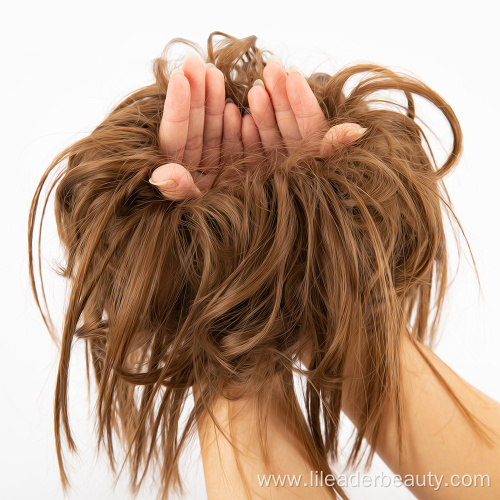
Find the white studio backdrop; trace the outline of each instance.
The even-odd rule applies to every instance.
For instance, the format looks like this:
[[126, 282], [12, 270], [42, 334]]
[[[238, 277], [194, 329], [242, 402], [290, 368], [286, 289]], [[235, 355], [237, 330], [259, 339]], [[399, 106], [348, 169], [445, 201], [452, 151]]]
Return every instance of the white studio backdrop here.
[[[500, 171], [496, 122], [500, 109], [497, 90], [500, 73], [498, 62], [499, 35], [495, 25], [494, 2], [476, 1], [472, 7], [451, 1], [433, 2], [380, 1], [281, 3], [262, 2], [237, 3], [225, 1], [212, 3], [162, 2], [19, 2], [4, 6], [0, 30], [2, 178], [1, 313], [1, 342], [0, 499], [62, 500], [53, 435], [53, 401], [58, 355], [36, 308], [28, 280], [27, 215], [38, 180], [56, 154], [76, 140], [88, 134], [127, 93], [152, 82], [151, 64], [171, 38], [184, 37], [205, 47], [208, 35], [217, 30], [238, 37], [257, 35], [260, 48], [268, 48], [281, 57], [284, 65], [298, 64], [307, 75], [316, 70], [333, 73], [349, 63], [374, 62], [415, 75], [443, 96], [452, 106], [462, 124], [464, 135], [464, 155], [459, 167], [445, 180], [454, 208], [472, 248], [481, 280], [481, 296], [464, 238], [459, 270], [449, 292], [437, 353], [462, 377], [496, 400], [500, 400], [500, 348], [498, 316], [500, 270], [498, 228]], [[126, 472], [114, 491], [106, 460], [94, 457], [93, 416], [87, 398], [83, 349], [82, 345], [73, 356], [70, 381], [70, 418], [80, 456], [70, 459], [71, 500], [96, 499], [129, 499]], [[49, 267], [59, 255], [52, 205], [49, 205], [43, 236], [43, 266], [50, 310], [58, 326], [62, 322], [65, 286]], [[205, 489], [198, 442], [194, 442], [191, 451], [183, 458], [182, 473], [187, 489], [186, 499], [205, 499]], [[405, 499], [414, 497], [403, 488], [352, 488], [346, 489], [352, 499]], [[438, 114], [423, 106], [419, 113], [442, 139], [445, 151], [452, 141]], [[457, 269], [458, 259], [449, 227], [451, 270]], [[368, 473], [391, 472], [379, 459]], [[139, 500], [154, 498], [152, 490], [139, 494]], [[351, 429], [347, 421], [343, 434], [345, 443]]]

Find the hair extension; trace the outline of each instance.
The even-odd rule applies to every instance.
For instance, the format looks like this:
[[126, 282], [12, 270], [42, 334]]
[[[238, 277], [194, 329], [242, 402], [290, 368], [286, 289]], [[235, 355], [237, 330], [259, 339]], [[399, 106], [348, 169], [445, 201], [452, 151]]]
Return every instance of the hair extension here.
[[[324, 159], [317, 155], [319, 136], [307, 137], [292, 154], [265, 160], [248, 170], [240, 161], [223, 160], [213, 187], [197, 198], [167, 202], [148, 180], [154, 169], [170, 160], [159, 152], [158, 133], [170, 74], [165, 54], [154, 62], [155, 82], [127, 96], [89, 135], [73, 144], [56, 157], [40, 181], [31, 206], [29, 222], [30, 277], [37, 304], [52, 335], [56, 338], [41, 282], [44, 312], [35, 281], [33, 238], [42, 189], [53, 169], [61, 168], [46, 197], [39, 228], [40, 232], [49, 196], [55, 189], [55, 213], [59, 237], [66, 252], [62, 274], [71, 283], [62, 333], [54, 412], [56, 449], [64, 492], [69, 485], [62, 449], [64, 437], [71, 451], [77, 451], [68, 420], [68, 373], [74, 340], [85, 341], [88, 385], [91, 362], [97, 382], [98, 446], [104, 445], [115, 473], [114, 435], [127, 447], [132, 491], [138, 492], [152, 460], [160, 465], [162, 500], [173, 487], [183, 491], [178, 468], [178, 458], [201, 418], [211, 415], [211, 405], [220, 397], [254, 396], [264, 416], [270, 379], [276, 381], [276, 397], [285, 405], [315, 468], [330, 473], [329, 460], [337, 460], [342, 388], [350, 346], [365, 345], [366, 352], [361, 361], [364, 380], [363, 411], [349, 460], [353, 464], [361, 458], [363, 437], [370, 443], [369, 463], [376, 447], [383, 403], [390, 397], [399, 402], [399, 339], [405, 334], [432, 345], [447, 288], [447, 253], [441, 205], [453, 213], [442, 179], [458, 163], [462, 150], [462, 133], [458, 119], [446, 101], [418, 79], [378, 65], [362, 64], [346, 67], [334, 75], [314, 74], [307, 79], [330, 125], [351, 121], [369, 129], [362, 138]], [[257, 48], [254, 35], [240, 40], [216, 31], [209, 36], [205, 60], [216, 65], [225, 75], [226, 94], [244, 111], [248, 106], [247, 93], [266, 65], [266, 51]], [[417, 124], [414, 95], [422, 97], [440, 109], [451, 127], [454, 143], [447, 159], [439, 168], [421, 125]], [[293, 374], [298, 372], [306, 379], [305, 416], [293, 386]], [[193, 386], [200, 392], [185, 426], [180, 423], [181, 411]], [[406, 106], [379, 99], [375, 92], [396, 90], [405, 94]], [[457, 397], [453, 398], [474, 427], [481, 428]], [[345, 91], [347, 81], [356, 76], [363, 76], [348, 95]], [[310, 352], [310, 366], [299, 368], [305, 352]], [[399, 409], [399, 427], [405, 424]], [[337, 484], [336, 493], [346, 498]], [[223, 38], [214, 46], [215, 35]]]

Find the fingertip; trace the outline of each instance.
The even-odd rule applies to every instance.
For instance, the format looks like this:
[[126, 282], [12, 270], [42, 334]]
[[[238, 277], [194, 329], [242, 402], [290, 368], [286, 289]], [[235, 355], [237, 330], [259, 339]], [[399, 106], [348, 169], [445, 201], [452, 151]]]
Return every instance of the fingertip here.
[[167, 189], [167, 190], [175, 188], [177, 186], [177, 182], [173, 179], [168, 179], [161, 181], [157, 181], [159, 182], [153, 181], [150, 177], [149, 181], [151, 184], [155, 186], [163, 189]]
[[235, 126], [239, 126], [241, 123], [241, 114], [239, 108], [232, 100], [233, 99], [228, 98], [225, 102], [224, 115], [224, 121], [225, 125], [234, 127]]
[[205, 78], [207, 68], [204, 62], [194, 53], [184, 61], [182, 68], [185, 75], [189, 80], [196, 76], [198, 78]]
[[272, 86], [272, 82], [281, 78], [286, 77], [286, 73], [278, 57], [272, 56], [266, 65], [263, 70], [263, 75], [264, 85], [269, 89], [269, 82]]
[[242, 116], [242, 123], [244, 123], [246, 128], [258, 130], [257, 126], [253, 117], [251, 114], [252, 113], [247, 113]]
[[341, 146], [355, 141], [361, 137], [366, 132], [367, 128], [364, 128], [355, 123], [343, 123], [334, 126], [329, 129], [324, 136], [323, 141], [319, 154], [323, 157], [331, 155]]
[[223, 78], [224, 74], [215, 64], [211, 63], [207, 63], [205, 64], [206, 74], [211, 73], [214, 75], [218, 75], [219, 78], [222, 75]]
[[326, 133], [325, 138], [328, 136], [334, 137], [338, 143], [347, 143], [355, 141], [365, 133], [367, 129], [360, 126], [359, 124], [350, 122], [339, 124], [333, 127]]
[[213, 88], [222, 88], [225, 94], [225, 79], [224, 74], [221, 70], [211, 63], [208, 63], [205, 65], [206, 69], [206, 73], [205, 78], [207, 86], [211, 86]]
[[290, 68], [286, 74], [286, 79], [287, 85], [291, 86], [292, 87], [296, 85], [305, 79], [304, 75], [300, 72], [296, 70], [294, 71], [290, 71]]
[[161, 166], [155, 169], [152, 173], [149, 181], [152, 185], [159, 186], [171, 185], [172, 181], [176, 183], [181, 174], [187, 170], [181, 165], [177, 163], [170, 163]]
[[[223, 114], [225, 103], [224, 101], [225, 97], [225, 92], [224, 77], [221, 71], [216, 68], [207, 72], [205, 83], [205, 93], [206, 97], [205, 110], [205, 119], [209, 119]], [[208, 125], [205, 122], [205, 127]]]
[[256, 123], [263, 119], [269, 111], [274, 117], [274, 110], [270, 105], [271, 101], [270, 97], [268, 93], [264, 87], [260, 85], [255, 85], [251, 88], [250, 88], [247, 96], [248, 100], [249, 108], [252, 115], [256, 118]]
[[302, 103], [302, 97], [303, 93], [309, 94], [310, 89], [307, 83], [301, 73], [295, 72], [291, 72], [286, 77], [285, 86], [288, 98], [291, 106], [294, 112], [301, 107]]
[[165, 104], [173, 99], [175, 101], [182, 100], [186, 100], [190, 99], [190, 86], [189, 81], [182, 70], [177, 68], [172, 72], [167, 88], [167, 93], [166, 97]]
[[250, 114], [245, 114], [242, 118], [241, 132], [243, 145], [245, 153], [254, 153], [259, 151], [261, 144], [259, 131], [254, 119]]
[[186, 168], [179, 164], [175, 163], [169, 163], [161, 166], [154, 170], [149, 180], [150, 183], [159, 189], [159, 190], [166, 199], [177, 201], [198, 195], [201, 192], [195, 184], [190, 172]]
[[[263, 82], [259, 79], [254, 82], [254, 83], [248, 92], [248, 97], [253, 96], [258, 96], [259, 94], [264, 95], [268, 95], [268, 94]], [[257, 82], [262, 82], [262, 83], [255, 83]]]
[[178, 85], [179, 83], [187, 81], [187, 79], [185, 73], [182, 68], [176, 68], [170, 73], [169, 85], [174, 83], [175, 81]]
[[357, 126], [354, 128], [352, 128], [346, 131], [343, 137], [349, 141], [351, 141], [355, 140], [359, 138], [366, 132], [367, 128], [359, 127], [361, 126]]
[[246, 114], [241, 118], [242, 122], [241, 123], [242, 135], [244, 142], [247, 137], [253, 138], [259, 134], [257, 125], [254, 119], [251, 114]]
[[241, 120], [241, 129], [243, 142], [248, 144], [259, 141], [260, 137], [258, 127], [252, 115], [250, 114], [244, 114]]
[[299, 67], [295, 65], [290, 65], [287, 72], [288, 72], [289, 75], [296, 73], [301, 74], [299, 75], [303, 76], [303, 74]]

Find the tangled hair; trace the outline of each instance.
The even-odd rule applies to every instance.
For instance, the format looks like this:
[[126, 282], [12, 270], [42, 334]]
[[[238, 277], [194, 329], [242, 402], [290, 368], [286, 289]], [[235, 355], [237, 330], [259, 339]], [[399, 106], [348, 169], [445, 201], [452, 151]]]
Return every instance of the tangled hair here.
[[[350, 345], [366, 345], [366, 355], [361, 358], [364, 381], [363, 408], [349, 461], [352, 466], [363, 457], [363, 437], [370, 443], [369, 463], [376, 447], [383, 404], [389, 397], [399, 402], [399, 344], [403, 334], [432, 345], [447, 286], [447, 255], [441, 203], [453, 213], [442, 179], [457, 164], [462, 150], [462, 132], [456, 115], [444, 99], [418, 79], [370, 63], [346, 67], [333, 76], [318, 72], [307, 79], [330, 125], [353, 121], [368, 129], [361, 139], [324, 159], [316, 154], [323, 133], [306, 138], [292, 154], [264, 160], [252, 168], [244, 168], [242, 161], [223, 160], [212, 188], [196, 198], [169, 202], [147, 181], [155, 168], [172, 160], [160, 153], [158, 135], [170, 73], [165, 56], [154, 61], [155, 82], [127, 96], [94, 131], [59, 154], [41, 179], [32, 203], [29, 221], [30, 277], [37, 304], [51, 333], [56, 339], [41, 284], [46, 313], [42, 309], [34, 277], [33, 241], [36, 215], [43, 187], [52, 169], [65, 164], [47, 192], [40, 223], [53, 188], [58, 233], [68, 259], [61, 272], [71, 284], [63, 331], [55, 397], [55, 440], [64, 492], [69, 484], [62, 452], [63, 434], [71, 451], [76, 451], [68, 420], [68, 375], [73, 339], [85, 341], [88, 383], [90, 358], [97, 381], [98, 446], [105, 445], [114, 472], [113, 434], [127, 446], [132, 491], [138, 492], [152, 459], [160, 464], [162, 500], [172, 488], [182, 489], [178, 466], [179, 457], [201, 418], [209, 414], [217, 398], [251, 396], [258, 402], [264, 427], [270, 380], [276, 381], [276, 394], [297, 429], [313, 466], [330, 474], [329, 461], [337, 458], [343, 380]], [[206, 62], [214, 63], [225, 75], [226, 94], [245, 112], [248, 92], [266, 65], [266, 51], [257, 48], [254, 35], [240, 40], [216, 31], [208, 38]], [[414, 94], [434, 104], [448, 120], [454, 138], [448, 159], [439, 168], [423, 130], [416, 122]], [[193, 386], [200, 391], [185, 425], [181, 425], [181, 412]], [[407, 105], [376, 98], [375, 92], [401, 90]], [[294, 384], [294, 372], [305, 377], [305, 416]], [[344, 89], [350, 77], [363, 76], [347, 96]], [[476, 426], [474, 418], [448, 388], [464, 415]], [[405, 423], [398, 408], [398, 430]], [[299, 363], [309, 351], [309, 366]], [[337, 484], [334, 491], [346, 498]], [[214, 35], [223, 38], [214, 46]]]

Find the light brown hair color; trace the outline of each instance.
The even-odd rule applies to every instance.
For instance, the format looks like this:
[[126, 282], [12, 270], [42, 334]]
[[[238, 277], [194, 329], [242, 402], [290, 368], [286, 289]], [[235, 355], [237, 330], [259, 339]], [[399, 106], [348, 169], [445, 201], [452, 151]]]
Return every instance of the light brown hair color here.
[[[55, 400], [55, 437], [63, 486], [70, 484], [63, 465], [62, 438], [75, 450], [68, 419], [68, 374], [74, 339], [83, 340], [96, 377], [98, 389], [97, 410], [99, 446], [104, 443], [114, 470], [113, 434], [127, 447], [133, 490], [137, 491], [152, 460], [159, 462], [162, 500], [173, 486], [180, 486], [178, 459], [196, 425], [219, 396], [254, 396], [264, 416], [270, 380], [276, 381], [276, 397], [283, 401], [315, 468], [330, 473], [329, 460], [336, 460], [343, 377], [349, 348], [358, 341], [367, 347], [363, 358], [364, 408], [350, 460], [353, 464], [361, 455], [363, 437], [371, 444], [370, 461], [376, 445], [383, 402], [390, 396], [398, 402], [399, 340], [403, 334], [430, 343], [435, 334], [447, 285], [447, 252], [441, 206], [453, 213], [442, 179], [458, 163], [462, 149], [462, 132], [456, 115], [444, 99], [418, 79], [370, 63], [346, 67], [334, 75], [314, 74], [307, 79], [331, 125], [351, 121], [368, 129], [364, 136], [325, 159], [316, 154], [323, 133], [308, 138], [289, 156], [266, 160], [248, 170], [239, 162], [222, 161], [214, 186], [200, 197], [178, 202], [166, 201], [148, 180], [154, 169], [170, 160], [159, 153], [158, 134], [170, 74], [164, 56], [153, 63], [156, 82], [127, 96], [92, 133], [59, 153], [42, 178], [32, 202], [29, 223], [30, 274], [37, 303], [52, 333], [53, 329], [48, 311], [43, 312], [35, 282], [33, 242], [37, 209], [45, 182], [55, 167], [62, 167], [48, 194], [55, 188], [55, 212], [59, 236], [68, 256], [62, 272], [71, 284], [63, 331]], [[209, 38], [206, 62], [214, 63], [225, 75], [226, 93], [243, 111], [248, 107], [247, 94], [255, 79], [261, 78], [268, 52], [259, 49], [253, 36], [240, 40], [215, 31]], [[428, 138], [416, 120], [414, 95], [420, 96], [439, 108], [450, 125], [454, 141], [447, 160], [439, 167], [424, 146]], [[193, 385], [201, 392], [185, 426], [180, 425], [181, 411]], [[293, 373], [300, 372], [307, 380], [304, 417], [293, 383]], [[397, 90], [406, 98], [406, 105], [386, 105], [375, 92]], [[308, 348], [312, 357], [308, 369], [301, 370], [299, 361]], [[362, 76], [349, 94], [344, 91], [348, 79]], [[462, 412], [480, 429], [465, 407], [457, 400]]]

